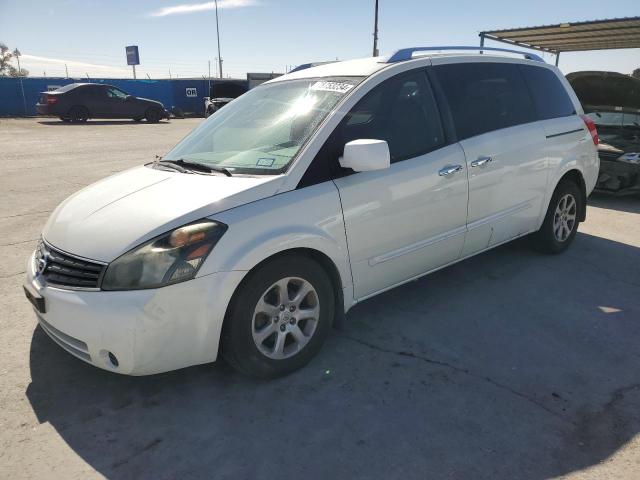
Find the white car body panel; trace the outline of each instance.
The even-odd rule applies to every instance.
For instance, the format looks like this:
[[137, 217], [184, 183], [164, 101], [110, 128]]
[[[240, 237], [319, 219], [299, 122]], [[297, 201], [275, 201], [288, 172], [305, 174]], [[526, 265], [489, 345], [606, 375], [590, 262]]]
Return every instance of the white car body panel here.
[[[262, 261], [282, 251], [298, 248], [307, 248], [322, 253], [332, 260], [338, 271], [342, 282], [342, 289], [349, 289], [349, 295], [345, 294], [345, 299], [351, 299], [351, 274], [346, 237], [338, 192], [333, 182], [325, 182], [320, 184], [275, 195], [260, 202], [249, 203], [216, 215], [213, 218], [230, 226], [228, 231], [219, 242], [198, 273], [204, 275], [216, 272], [242, 271], [246, 272]], [[283, 224], [282, 219], [288, 220]]]
[[356, 299], [365, 297], [390, 285], [455, 260], [459, 257], [464, 241], [468, 188], [465, 168], [447, 177], [439, 176], [438, 171], [447, 165], [464, 165], [464, 154], [459, 145], [454, 144], [424, 155], [392, 164], [388, 170], [356, 173], [334, 180], [340, 192], [347, 234]]
[[[43, 231], [43, 238], [51, 245], [76, 256], [107, 263], [144, 242], [180, 226], [206, 217], [229, 226], [192, 280], [156, 289], [123, 291], [76, 291], [47, 285], [36, 272], [33, 255], [28, 261], [25, 287], [34, 295], [47, 298], [47, 313], [37, 313], [45, 331], [66, 350], [99, 367], [119, 373], [138, 375], [157, 373], [215, 360], [228, 304], [244, 278], [258, 263], [289, 249], [308, 249], [334, 265], [342, 291], [344, 312], [363, 299], [540, 228], [555, 185], [566, 172], [576, 169], [583, 176], [587, 195], [594, 188], [598, 171], [598, 155], [584, 122], [576, 115], [506, 128], [456, 142], [422, 156], [392, 164], [389, 169], [356, 173], [300, 188], [300, 181], [331, 133], [354, 105], [376, 85], [404, 71], [446, 63], [485, 62], [528, 63], [553, 70], [566, 87], [578, 114], [582, 113], [578, 100], [556, 67], [513, 58], [466, 55], [430, 55], [396, 63], [385, 63], [382, 57], [327, 64], [275, 78], [267, 84], [305, 78], [352, 76], [367, 77], [334, 107], [300, 151], [284, 174], [269, 176], [226, 176], [189, 174], [139, 167], [105, 179], [69, 197], [52, 214]], [[461, 165], [461, 170], [446, 178], [437, 174], [446, 165]], [[471, 167], [471, 162], [485, 156], [492, 156], [492, 162], [482, 167]], [[116, 368], [109, 362], [105, 352], [113, 352], [120, 362]]]
[[[483, 134], [463, 140], [460, 144], [464, 150], [467, 160], [469, 179], [468, 237], [464, 247], [463, 257], [535, 229], [546, 190], [548, 161], [544, 153], [545, 133], [538, 121]], [[492, 160], [481, 166], [473, 167], [473, 162], [488, 158]]]
[[239, 177], [214, 176], [164, 171], [142, 166], [131, 169], [109, 177], [79, 191], [62, 202], [51, 215], [43, 230], [43, 235], [51, 245], [78, 256], [105, 262], [109, 262], [143, 242], [172, 229], [230, 208], [274, 195], [283, 179], [279, 176]]

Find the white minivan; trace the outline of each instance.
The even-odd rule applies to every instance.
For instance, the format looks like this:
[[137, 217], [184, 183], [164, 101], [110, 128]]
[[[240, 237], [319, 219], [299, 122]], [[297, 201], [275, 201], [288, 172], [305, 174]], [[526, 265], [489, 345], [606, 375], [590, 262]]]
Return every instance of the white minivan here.
[[282, 76], [253, 89], [207, 119], [160, 160], [111, 176], [79, 191], [58, 206], [46, 223], [38, 247], [28, 262], [25, 290], [43, 330], [66, 351], [98, 367], [122, 374], [146, 375], [217, 360], [219, 353], [243, 373], [265, 378], [286, 374], [306, 364], [320, 349], [335, 320], [364, 299], [529, 233], [533, 246], [548, 253], [560, 253], [571, 243], [586, 212], [586, 199], [595, 184], [598, 172], [597, 133], [561, 72], [530, 53], [457, 52], [440, 47], [403, 49], [390, 56], [331, 63]]

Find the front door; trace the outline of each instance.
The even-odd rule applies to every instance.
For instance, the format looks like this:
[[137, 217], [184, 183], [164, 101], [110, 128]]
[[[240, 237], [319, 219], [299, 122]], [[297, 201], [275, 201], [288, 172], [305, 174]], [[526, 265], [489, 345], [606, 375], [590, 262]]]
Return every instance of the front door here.
[[438, 111], [425, 71], [420, 69], [395, 76], [371, 90], [347, 115], [334, 134], [342, 146], [353, 139], [379, 139], [388, 141], [391, 154], [391, 165], [389, 169], [369, 172], [342, 172], [344, 176], [335, 179], [342, 203], [356, 298], [361, 299], [458, 259], [462, 249], [466, 227], [468, 188], [464, 153], [458, 144], [446, 145]]
[[105, 103], [106, 115], [107, 118], [129, 118], [132, 116], [131, 111], [131, 106], [127, 100], [127, 94], [118, 88], [107, 86], [105, 91], [106, 95]]

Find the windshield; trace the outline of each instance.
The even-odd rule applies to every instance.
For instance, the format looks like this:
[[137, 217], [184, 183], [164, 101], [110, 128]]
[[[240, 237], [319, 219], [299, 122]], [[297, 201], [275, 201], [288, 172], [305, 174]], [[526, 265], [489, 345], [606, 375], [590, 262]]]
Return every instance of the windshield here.
[[640, 113], [618, 111], [614, 112], [610, 111], [594, 111], [587, 114], [594, 122], [598, 127], [627, 127], [636, 128], [640, 127]]
[[162, 159], [172, 161], [183, 160], [215, 167], [224, 167], [233, 173], [264, 174], [275, 174], [283, 172], [329, 112], [363, 78], [359, 77], [342, 77], [293, 80], [266, 84], [249, 91], [218, 111], [187, 136]]

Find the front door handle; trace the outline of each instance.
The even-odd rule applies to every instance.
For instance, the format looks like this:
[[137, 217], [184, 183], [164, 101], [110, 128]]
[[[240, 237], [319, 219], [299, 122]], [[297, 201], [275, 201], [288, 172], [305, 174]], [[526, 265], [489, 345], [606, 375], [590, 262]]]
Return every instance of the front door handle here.
[[462, 170], [462, 165], [448, 165], [439, 170], [439, 176], [448, 176]]
[[481, 167], [489, 163], [493, 160], [491, 156], [484, 156], [486, 157], [481, 157], [476, 160], [471, 162], [471, 167]]

